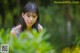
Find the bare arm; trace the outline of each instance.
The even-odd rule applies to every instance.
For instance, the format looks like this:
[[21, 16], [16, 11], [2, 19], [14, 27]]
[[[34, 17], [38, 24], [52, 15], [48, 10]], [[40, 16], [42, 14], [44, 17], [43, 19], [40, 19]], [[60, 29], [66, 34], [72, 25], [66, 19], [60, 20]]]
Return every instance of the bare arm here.
[[16, 36], [16, 34], [15, 30], [12, 29], [10, 32], [10, 35]]

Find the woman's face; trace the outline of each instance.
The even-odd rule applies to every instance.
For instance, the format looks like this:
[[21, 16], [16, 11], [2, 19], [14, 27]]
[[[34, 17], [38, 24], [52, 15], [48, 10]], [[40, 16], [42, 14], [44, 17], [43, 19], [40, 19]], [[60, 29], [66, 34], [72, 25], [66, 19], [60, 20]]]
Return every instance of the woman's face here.
[[36, 13], [32, 12], [28, 12], [26, 13], [22, 13], [22, 16], [27, 26], [28, 27], [32, 27], [32, 25], [36, 22], [37, 18], [38, 17]]

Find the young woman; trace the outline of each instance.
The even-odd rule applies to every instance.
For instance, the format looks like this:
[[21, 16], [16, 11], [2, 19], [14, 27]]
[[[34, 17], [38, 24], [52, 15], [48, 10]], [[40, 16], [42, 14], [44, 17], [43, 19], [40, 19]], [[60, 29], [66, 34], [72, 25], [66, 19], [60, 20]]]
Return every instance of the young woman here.
[[29, 2], [31, 3], [27, 3], [24, 7], [22, 11], [22, 16], [21, 14], [22, 18], [21, 16], [22, 20], [21, 18], [21, 23], [15, 27], [13, 28], [12, 29], [10, 33], [12, 35], [19, 35], [20, 33], [21, 32], [25, 30], [29, 32], [34, 28], [35, 29], [39, 32], [40, 32], [44, 29], [43, 28], [39, 23], [39, 10], [35, 3]]

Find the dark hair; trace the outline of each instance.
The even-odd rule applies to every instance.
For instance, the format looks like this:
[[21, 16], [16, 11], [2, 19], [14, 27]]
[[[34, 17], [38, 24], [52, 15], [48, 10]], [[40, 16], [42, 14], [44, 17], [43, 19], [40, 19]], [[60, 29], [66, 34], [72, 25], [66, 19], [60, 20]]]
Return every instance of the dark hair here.
[[[35, 12], [38, 16], [37, 20], [36, 21], [32, 26], [32, 28], [35, 28], [38, 32], [38, 28], [39, 18], [39, 10], [36, 4], [32, 2], [28, 2], [30, 3], [27, 3], [24, 7], [22, 11], [22, 13], [31, 12]], [[21, 18], [21, 31], [24, 31], [26, 28], [26, 24], [23, 18]]]

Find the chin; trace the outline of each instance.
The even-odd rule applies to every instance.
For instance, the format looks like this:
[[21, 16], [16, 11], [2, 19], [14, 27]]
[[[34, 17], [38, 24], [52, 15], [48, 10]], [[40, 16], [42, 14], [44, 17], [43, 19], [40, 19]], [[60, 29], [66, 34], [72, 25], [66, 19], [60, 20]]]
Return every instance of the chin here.
[[26, 26], [31, 27], [33, 25], [28, 25]]

